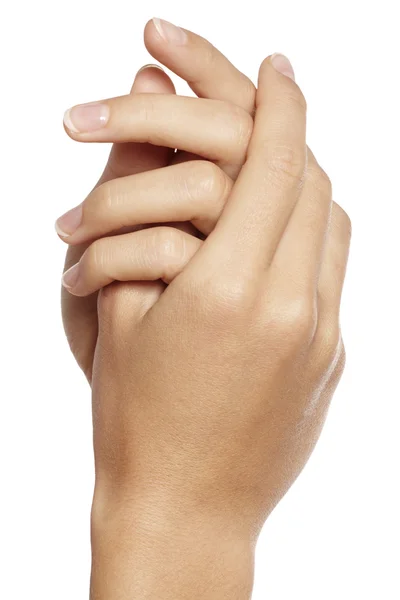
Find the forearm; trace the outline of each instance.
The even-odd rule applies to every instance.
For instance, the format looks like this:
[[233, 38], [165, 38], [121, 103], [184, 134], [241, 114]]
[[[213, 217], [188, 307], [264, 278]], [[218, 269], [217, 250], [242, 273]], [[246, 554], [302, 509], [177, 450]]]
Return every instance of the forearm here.
[[219, 600], [226, 598], [232, 600], [249, 600], [252, 591], [254, 545], [250, 540], [241, 538], [232, 529], [211, 519], [184, 511], [185, 515], [179, 514], [178, 502], [170, 511], [165, 508], [145, 507], [133, 501], [112, 503], [106, 506], [95, 499], [92, 512], [92, 553], [91, 600], [181, 600], [185, 599]]

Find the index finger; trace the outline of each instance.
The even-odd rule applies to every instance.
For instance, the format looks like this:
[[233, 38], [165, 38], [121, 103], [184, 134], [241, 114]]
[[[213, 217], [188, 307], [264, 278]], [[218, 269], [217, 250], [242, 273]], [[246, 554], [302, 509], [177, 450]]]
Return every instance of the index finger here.
[[196, 257], [193, 265], [206, 262], [212, 270], [222, 265], [227, 268], [231, 265], [234, 270], [265, 268], [270, 262], [295, 205], [300, 195], [306, 163], [306, 103], [300, 90], [294, 81], [293, 71], [288, 60], [281, 55], [273, 55], [265, 60], [261, 66], [259, 76], [259, 86], [257, 94], [255, 123], [246, 162], [233, 189], [231, 196], [217, 225]]
[[252, 81], [239, 70], [216, 48], [206, 39], [190, 31], [181, 28], [159, 18], [154, 18], [146, 24], [144, 36], [145, 45], [151, 55], [187, 82], [191, 88], [199, 97], [227, 101], [243, 108], [250, 113], [254, 113], [254, 107], [256, 90]]

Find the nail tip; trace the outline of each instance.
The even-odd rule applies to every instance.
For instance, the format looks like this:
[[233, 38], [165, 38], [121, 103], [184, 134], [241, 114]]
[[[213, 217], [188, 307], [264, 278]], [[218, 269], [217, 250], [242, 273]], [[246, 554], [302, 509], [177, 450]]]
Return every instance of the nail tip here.
[[73, 286], [67, 284], [65, 280], [65, 274], [64, 274], [61, 279], [61, 283], [64, 288], [68, 290], [72, 289]]
[[280, 52], [275, 52], [270, 56], [269, 60], [271, 65], [279, 72], [289, 78], [295, 81], [295, 76], [293, 67], [290, 61], [286, 55]]
[[154, 25], [158, 34], [164, 42], [180, 46], [186, 44], [187, 40], [187, 35], [185, 31], [181, 28], [166, 20], [155, 17], [153, 19]]
[[150, 64], [152, 63], [145, 65], [138, 70], [137, 75], [138, 75], [144, 70], [152, 68], [157, 69], [165, 73], [165, 70], [160, 66], [156, 64]]
[[78, 279], [79, 271], [78, 273], [79, 266], [79, 262], [78, 262], [63, 273], [61, 281], [63, 286], [64, 287], [68, 290], [70, 290], [75, 287]]
[[156, 17], [153, 17], [152, 20], [154, 25], [156, 29], [158, 34], [164, 39], [164, 37], [161, 23], [161, 19]]
[[72, 234], [70, 234], [62, 230], [60, 226], [58, 225], [58, 221], [56, 220], [54, 225], [56, 233], [60, 236], [66, 238], [64, 237], [68, 237]]
[[74, 133], [78, 133], [78, 131], [74, 126], [70, 116], [70, 113], [71, 109], [67, 109], [64, 114], [63, 120], [65, 127], [69, 130]]

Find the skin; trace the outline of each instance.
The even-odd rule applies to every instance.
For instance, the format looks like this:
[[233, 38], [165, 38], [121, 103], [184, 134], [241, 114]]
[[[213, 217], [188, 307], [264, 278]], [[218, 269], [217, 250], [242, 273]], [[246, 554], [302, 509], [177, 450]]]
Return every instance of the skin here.
[[[301, 471], [317, 441], [345, 361], [339, 322], [339, 311], [350, 240], [350, 219], [332, 200], [331, 183], [306, 145], [306, 103], [300, 89], [290, 77], [277, 70], [273, 57], [268, 57], [260, 67], [255, 112], [250, 105], [227, 104], [219, 113], [215, 99], [194, 100], [148, 96], [152, 118], [141, 121], [146, 99], [132, 96], [107, 101], [111, 118], [106, 127], [92, 134], [68, 133], [78, 141], [148, 142], [181, 148], [192, 154], [176, 158], [179, 164], [138, 175], [121, 170], [117, 183], [106, 177], [84, 202], [82, 226], [69, 238], [72, 264], [81, 256], [75, 284], [66, 293], [80, 315], [96, 315], [96, 350], [87, 369], [92, 382], [96, 483], [92, 513], [92, 600], [251, 598], [254, 550], [263, 523]], [[203, 235], [165, 225], [100, 238], [123, 227], [190, 220]], [[222, 120], [230, 132], [218, 131], [208, 144], [199, 123], [217, 118]], [[138, 152], [138, 146], [115, 146], [112, 152]], [[86, 312], [88, 298], [97, 302], [97, 312]], [[207, 88], [203, 80], [195, 91], [204, 96]], [[178, 52], [168, 65], [178, 71]], [[195, 153], [210, 159], [186, 162]], [[183, 68], [181, 73], [192, 81], [201, 81]], [[176, 105], [181, 119], [170, 119]], [[218, 55], [224, 70], [232, 68]], [[240, 94], [237, 84], [225, 88]]]
[[[201, 98], [207, 98], [226, 103], [227, 113], [231, 115], [237, 105], [237, 111], [249, 127], [249, 114], [254, 112], [255, 88], [252, 82], [232, 65], [224, 56], [205, 39], [191, 32], [185, 30], [188, 36], [187, 45], [179, 46], [166, 42], [159, 34], [152, 20], [146, 26], [144, 36], [145, 45], [152, 56], [171, 70], [186, 80], [193, 91]], [[130, 139], [125, 143], [114, 144], [107, 164], [94, 190], [101, 188], [100, 194], [107, 189], [107, 184], [118, 178], [130, 176], [199, 157], [182, 151], [175, 155], [167, 148], [148, 143], [137, 143]], [[69, 344], [77, 361], [91, 383], [94, 352], [98, 334], [97, 293], [84, 298], [75, 298], [63, 288], [62, 298], [63, 322]], [[131, 90], [131, 95], [142, 94], [174, 94], [174, 87], [169, 77], [158, 68], [148, 68], [138, 73]], [[76, 264], [89, 244], [83, 243], [69, 248], [66, 256], [65, 270]], [[206, 187], [215, 185], [213, 177], [203, 172]], [[238, 172], [241, 165], [241, 161], [237, 164], [228, 165], [232, 170], [232, 175]], [[188, 197], [181, 193], [179, 199], [181, 204], [188, 205]], [[74, 245], [74, 238], [62, 236], [63, 240]], [[239, 121], [233, 124], [234, 131], [243, 126]], [[247, 145], [242, 143], [242, 161]], [[197, 180], [201, 186], [203, 178], [199, 172]], [[116, 196], [106, 191], [105, 195], [112, 198]], [[210, 152], [214, 149], [211, 141], [208, 146]], [[222, 157], [227, 147], [221, 147]], [[179, 220], [179, 214], [177, 210], [174, 219]], [[187, 225], [182, 229], [193, 232]], [[228, 132], [228, 146], [232, 145]], [[225, 86], [219, 85], [222, 79]], [[216, 197], [213, 191], [211, 200]]]

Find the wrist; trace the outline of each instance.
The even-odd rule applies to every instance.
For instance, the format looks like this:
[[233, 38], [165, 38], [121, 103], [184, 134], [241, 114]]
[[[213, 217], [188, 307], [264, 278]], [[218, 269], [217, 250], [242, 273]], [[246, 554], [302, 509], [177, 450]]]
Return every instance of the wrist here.
[[[123, 600], [130, 598], [154, 600], [202, 599], [211, 600], [227, 597], [246, 600], [250, 599], [253, 580], [254, 540], [240, 533], [238, 528], [228, 526], [225, 522], [199, 512], [193, 512], [186, 507], [181, 506], [178, 497], [174, 504], [151, 501], [143, 495], [137, 500], [116, 494], [114, 500], [106, 499], [96, 491], [94, 499], [92, 513], [92, 598], [98, 600]], [[116, 588], [121, 591], [115, 595]]]

